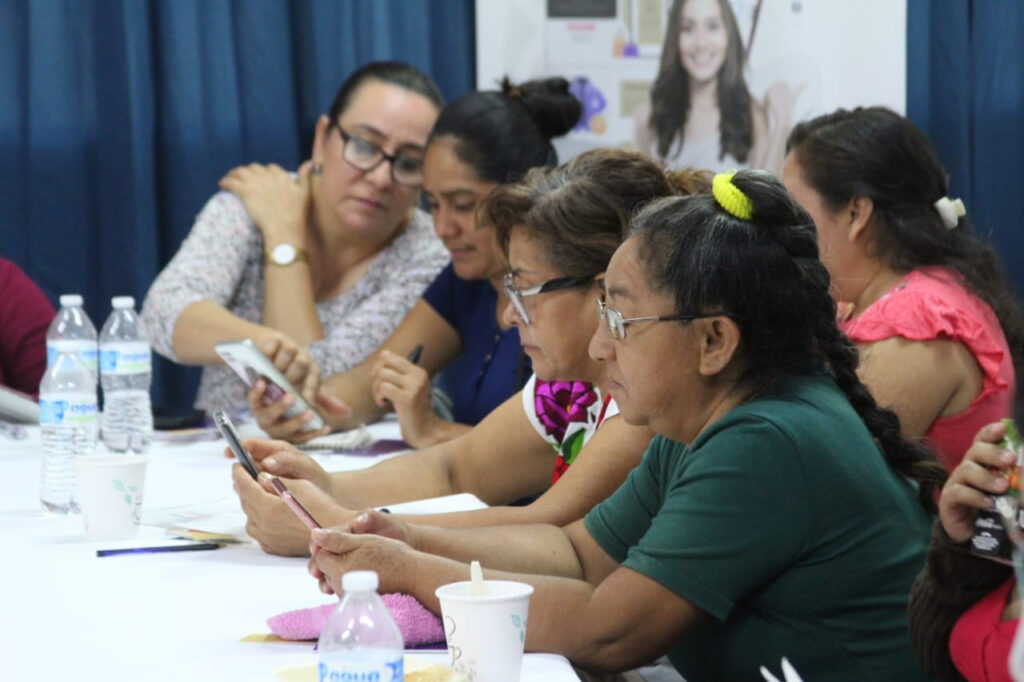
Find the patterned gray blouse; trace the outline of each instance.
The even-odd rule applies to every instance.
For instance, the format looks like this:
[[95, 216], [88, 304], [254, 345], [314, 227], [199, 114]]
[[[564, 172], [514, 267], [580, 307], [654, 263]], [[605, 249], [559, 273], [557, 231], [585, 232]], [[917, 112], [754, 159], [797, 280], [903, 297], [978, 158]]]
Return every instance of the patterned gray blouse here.
[[[175, 256], [152, 284], [143, 304], [142, 321], [154, 350], [176, 362], [172, 347], [173, 328], [182, 310], [201, 299], [214, 301], [239, 317], [257, 323], [261, 322], [264, 297], [264, 244], [262, 234], [253, 223], [239, 198], [221, 191], [207, 203]], [[325, 376], [350, 369], [374, 351], [394, 330], [448, 260], [448, 254], [434, 234], [430, 217], [417, 209], [403, 233], [378, 255], [357, 285], [334, 298], [315, 304], [326, 337], [308, 347]], [[245, 404], [245, 386], [226, 366], [218, 365], [204, 367], [195, 407], [209, 410]]]

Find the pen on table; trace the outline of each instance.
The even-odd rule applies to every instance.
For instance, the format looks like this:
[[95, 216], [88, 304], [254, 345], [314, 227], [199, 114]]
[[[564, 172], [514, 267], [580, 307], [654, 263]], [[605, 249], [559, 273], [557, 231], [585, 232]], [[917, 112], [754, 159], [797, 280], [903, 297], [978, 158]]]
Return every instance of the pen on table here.
[[221, 548], [223, 544], [208, 542], [199, 543], [172, 545], [139, 547], [98, 550], [96, 552], [97, 557], [104, 557], [131, 554], [160, 553], [213, 550]]
[[407, 357], [408, 361], [412, 363], [412, 364], [416, 364], [420, 358], [422, 354], [424, 347], [421, 343], [415, 347]]

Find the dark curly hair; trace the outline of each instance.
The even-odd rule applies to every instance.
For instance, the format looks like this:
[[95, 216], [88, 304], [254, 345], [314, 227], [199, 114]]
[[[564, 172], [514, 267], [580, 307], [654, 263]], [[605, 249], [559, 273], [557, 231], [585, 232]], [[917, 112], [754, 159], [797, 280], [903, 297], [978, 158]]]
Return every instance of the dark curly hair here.
[[816, 232], [812, 219], [790, 196], [780, 181], [766, 171], [749, 170], [737, 172], [732, 181], [753, 203], [754, 220], [741, 220], [726, 212], [711, 195], [664, 199], [651, 203], [634, 218], [632, 234], [639, 239], [639, 255], [656, 290], [673, 293], [677, 313], [726, 311], [738, 324], [741, 336], [737, 357], [743, 369], [742, 381], [758, 392], [782, 378], [810, 374], [827, 368], [878, 444], [891, 468], [919, 483], [920, 501], [933, 512], [937, 493], [947, 474], [929, 448], [903, 437], [896, 414], [879, 406], [857, 375], [858, 351], [836, 324], [836, 304], [829, 292], [830, 278], [818, 255]]
[[[743, 44], [736, 19], [728, 0], [717, 0], [728, 37], [728, 43], [725, 60], [718, 75], [717, 86], [717, 97], [720, 114], [720, 161], [728, 153], [741, 163], [746, 163], [753, 143], [753, 118], [751, 108], [752, 99], [743, 77], [743, 70], [745, 61]], [[666, 158], [676, 137], [682, 142], [682, 134], [689, 116], [689, 77], [681, 63], [679, 52], [680, 16], [686, 0], [675, 0], [669, 13], [658, 74], [651, 90], [651, 112], [648, 124], [656, 135], [658, 156]]]

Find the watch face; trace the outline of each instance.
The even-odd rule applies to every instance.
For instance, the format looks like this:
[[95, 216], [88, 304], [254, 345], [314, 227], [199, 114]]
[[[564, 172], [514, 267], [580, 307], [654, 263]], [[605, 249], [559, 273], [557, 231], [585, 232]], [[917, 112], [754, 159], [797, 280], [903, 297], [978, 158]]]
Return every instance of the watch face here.
[[292, 244], [282, 243], [273, 248], [271, 255], [273, 262], [279, 265], [288, 265], [294, 262], [297, 254], [296, 249]]

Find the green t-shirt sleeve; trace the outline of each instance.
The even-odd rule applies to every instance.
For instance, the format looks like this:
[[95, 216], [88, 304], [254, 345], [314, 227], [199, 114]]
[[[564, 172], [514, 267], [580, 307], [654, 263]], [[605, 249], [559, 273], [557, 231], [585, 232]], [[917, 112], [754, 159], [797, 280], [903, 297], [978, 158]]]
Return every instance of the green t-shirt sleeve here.
[[[624, 565], [652, 578], [719, 620], [725, 621], [738, 601], [774, 578], [797, 559], [807, 536], [808, 508], [801, 457], [790, 439], [773, 422], [756, 415], [725, 417], [688, 450], [650, 449], [645, 457], [646, 475], [640, 474], [632, 486], [633, 498], [625, 498], [620, 491], [598, 508], [609, 527], [603, 537], [634, 539], [638, 525], [634, 519], [644, 517], [646, 506], [657, 506], [643, 535], [628, 549]], [[653, 490], [664, 490], [659, 499], [640, 501], [637, 497]], [[674, 461], [655, 462], [655, 454], [674, 455]], [[605, 515], [604, 507], [624, 505]], [[647, 476], [662, 478], [645, 486]]]
[[659, 482], [662, 477], [657, 470], [658, 464], [684, 447], [657, 436], [652, 440], [639, 465], [631, 471], [624, 482], [612, 495], [589, 512], [585, 518], [585, 526], [592, 537], [603, 550], [617, 562], [624, 562], [631, 547], [637, 544], [647, 531], [661, 503]]

